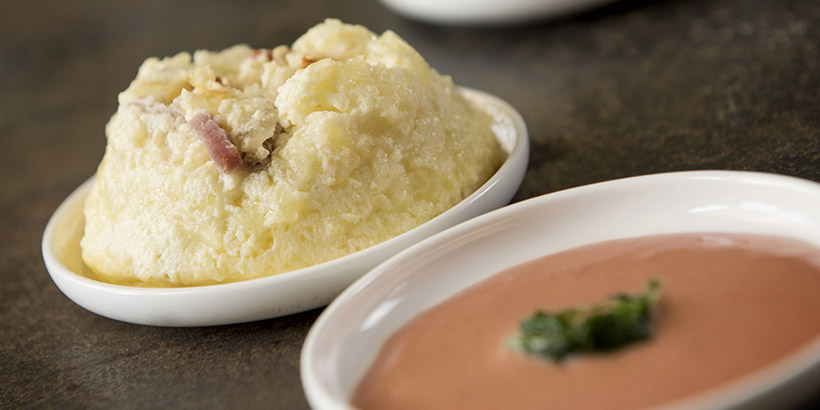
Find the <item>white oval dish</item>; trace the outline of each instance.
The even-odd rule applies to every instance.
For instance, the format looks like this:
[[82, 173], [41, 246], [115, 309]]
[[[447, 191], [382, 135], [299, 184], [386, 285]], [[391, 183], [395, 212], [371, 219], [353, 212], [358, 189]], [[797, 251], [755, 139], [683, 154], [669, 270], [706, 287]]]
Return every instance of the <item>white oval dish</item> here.
[[[313, 409], [350, 409], [349, 398], [386, 340], [412, 318], [476, 282], [520, 263], [563, 250], [606, 240], [665, 233], [712, 232], [759, 233], [797, 238], [820, 247], [820, 184], [790, 177], [760, 173], [721, 171], [695, 171], [634, 177], [576, 188], [531, 199], [489, 213], [435, 235], [401, 252], [362, 277], [338, 297], [322, 314], [309, 332], [302, 352], [301, 377], [309, 403]], [[671, 408], [772, 408], [802, 397], [810, 391], [820, 389], [820, 343], [815, 343], [777, 365], [715, 392], [675, 404]]]
[[395, 12], [422, 21], [441, 24], [507, 24], [525, 22], [580, 11], [614, 1], [612, 0], [509, 0], [505, 1], [485, 0], [380, 0], [383, 4]]
[[529, 158], [529, 144], [526, 126], [520, 114], [510, 105], [498, 98], [476, 90], [463, 89], [468, 98], [494, 117], [493, 127], [501, 147], [509, 155], [498, 171], [473, 194], [437, 217], [403, 234], [375, 246], [335, 260], [306, 268], [268, 277], [240, 282], [199, 287], [155, 288], [120, 286], [93, 280], [83, 274], [87, 269], [81, 259], [79, 243], [84, 227], [83, 202], [93, 184], [93, 178], [81, 185], [62, 203], [49, 220], [43, 235], [42, 250], [45, 263], [52, 279], [64, 294], [81, 306], [93, 312], [113, 319], [140, 324], [163, 326], [208, 326], [260, 320], [308, 310], [326, 305], [347, 286], [370, 269], [399, 251], [433, 234], [508, 203], [522, 182]]

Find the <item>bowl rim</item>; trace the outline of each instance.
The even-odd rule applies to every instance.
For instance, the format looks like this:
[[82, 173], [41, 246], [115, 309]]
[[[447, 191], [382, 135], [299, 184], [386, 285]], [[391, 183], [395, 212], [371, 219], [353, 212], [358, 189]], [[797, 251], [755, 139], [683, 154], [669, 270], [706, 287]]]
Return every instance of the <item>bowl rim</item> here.
[[497, 6], [497, 2], [462, 0], [441, 1], [429, 0], [414, 1], [402, 0], [380, 0], [386, 7], [409, 18], [435, 24], [478, 25], [497, 25], [501, 26], [547, 18], [580, 11], [613, 2], [613, 0], [548, 0], [518, 1], [505, 7]]
[[[467, 99], [483, 110], [497, 110], [510, 122], [510, 129], [514, 130], [512, 145], [502, 163], [492, 176], [472, 193], [447, 210], [426, 222], [408, 231], [370, 247], [342, 257], [307, 267], [274, 275], [235, 282], [208, 285], [177, 287], [141, 287], [115, 284], [99, 281], [78, 273], [67, 267], [55, 253], [54, 245], [57, 227], [69, 217], [69, 212], [87, 196], [94, 182], [94, 176], [90, 177], [65, 198], [49, 219], [44, 230], [41, 242], [41, 250], [46, 267], [52, 279], [66, 296], [87, 309], [77, 298], [78, 289], [99, 294], [116, 294], [124, 296], [162, 298], [185, 296], [209, 296], [227, 293], [240, 293], [255, 287], [276, 287], [291, 281], [304, 281], [331, 271], [340, 271], [354, 264], [366, 264], [369, 259], [384, 260], [388, 256], [446, 227], [452, 226], [473, 210], [486, 205], [488, 193], [504, 194], [504, 204], [509, 202], [522, 183], [529, 159], [529, 135], [523, 117], [512, 105], [498, 97], [482, 91], [459, 86]], [[504, 149], [503, 137], [496, 133], [496, 138]], [[251, 319], [256, 320], [281, 316], [275, 315]], [[200, 324], [189, 325], [182, 323], [169, 326], [195, 326]], [[94, 312], [119, 320], [124, 320], [96, 311]], [[240, 321], [211, 324], [241, 323], [248, 320]], [[356, 278], [367, 272], [368, 268], [357, 274]], [[141, 323], [167, 326], [161, 323]], [[287, 312], [296, 313], [310, 308]], [[311, 308], [323, 306], [326, 302]]]
[[[318, 356], [318, 345], [332, 323], [337, 322], [344, 310], [356, 301], [358, 295], [368, 289], [388, 272], [401, 269], [401, 264], [420, 252], [467, 235], [489, 225], [536, 208], [549, 207], [553, 203], [575, 196], [582, 196], [604, 189], [610, 189], [646, 183], [669, 182], [677, 180], [721, 180], [731, 184], [746, 183], [766, 185], [784, 185], [797, 190], [820, 195], [820, 183], [796, 177], [763, 172], [724, 170], [689, 170], [641, 175], [594, 183], [562, 190], [530, 198], [487, 213], [433, 235], [394, 255], [357, 280], [336, 298], [319, 316], [309, 331], [302, 348], [300, 370], [303, 389], [312, 409], [353, 409], [347, 401], [335, 396], [324, 384], [316, 368], [321, 360]], [[789, 384], [809, 372], [820, 376], [820, 337], [767, 367], [717, 388], [662, 405], [663, 409], [720, 408], [732, 408], [747, 405]], [[766, 382], [777, 378], [777, 383]]]

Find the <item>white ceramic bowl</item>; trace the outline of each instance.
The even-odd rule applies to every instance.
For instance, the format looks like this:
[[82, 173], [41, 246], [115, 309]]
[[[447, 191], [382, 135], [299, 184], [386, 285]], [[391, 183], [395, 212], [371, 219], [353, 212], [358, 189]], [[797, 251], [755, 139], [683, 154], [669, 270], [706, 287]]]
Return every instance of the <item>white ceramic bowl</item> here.
[[[820, 247], [820, 184], [790, 177], [767, 174], [723, 171], [699, 171], [653, 175], [624, 179], [576, 188], [531, 199], [486, 214], [431, 237], [405, 250], [374, 269], [342, 293], [321, 315], [309, 333], [302, 351], [301, 377], [308, 400], [314, 409], [349, 409], [349, 397], [387, 338], [412, 318], [461, 290], [502, 270], [545, 255], [587, 244], [613, 239], [665, 233], [710, 232], [759, 233], [798, 238]], [[808, 392], [820, 389], [820, 342], [779, 364], [716, 393], [695, 398], [675, 408], [781, 408], [790, 400], [801, 398]]]
[[380, 0], [390, 9], [405, 16], [424, 21], [441, 24], [507, 24], [525, 22], [585, 10], [614, 0], [508, 0], [504, 1], [490, 0]]
[[89, 271], [81, 260], [79, 242], [84, 228], [83, 203], [93, 183], [93, 178], [82, 185], [63, 202], [50, 219], [43, 235], [42, 250], [46, 266], [54, 282], [65, 295], [84, 308], [110, 318], [133, 323], [163, 326], [203, 326], [236, 323], [271, 318], [316, 308], [327, 304], [347, 286], [370, 269], [399, 251], [431, 235], [471, 218], [507, 204], [520, 186], [528, 163], [529, 145], [525, 123], [519, 113], [507, 103], [491, 95], [474, 90], [463, 89], [468, 98], [493, 116], [493, 127], [502, 149], [509, 155], [500, 169], [478, 190], [446, 212], [410, 231], [375, 246], [341, 258], [310, 267], [273, 276], [228, 284], [194, 287], [166, 288], [146, 288], [114, 285], [93, 280], [82, 274]]

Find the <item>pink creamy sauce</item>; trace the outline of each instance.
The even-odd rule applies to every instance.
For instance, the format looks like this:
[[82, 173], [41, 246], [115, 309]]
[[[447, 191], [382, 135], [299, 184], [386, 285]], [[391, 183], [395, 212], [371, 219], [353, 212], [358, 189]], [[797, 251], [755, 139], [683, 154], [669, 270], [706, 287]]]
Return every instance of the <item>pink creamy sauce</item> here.
[[[666, 404], [730, 383], [782, 360], [820, 337], [820, 249], [795, 240], [776, 237], [710, 233], [654, 236], [605, 242], [576, 248], [519, 265], [481, 282], [415, 318], [389, 339], [353, 395], [352, 404], [362, 409], [634, 409]], [[553, 311], [575, 306], [597, 305], [616, 292], [641, 292], [650, 278], [658, 278], [662, 284], [654, 339], [635, 344], [612, 353], [574, 357], [559, 364], [513, 352], [505, 346], [520, 322], [538, 309]]]

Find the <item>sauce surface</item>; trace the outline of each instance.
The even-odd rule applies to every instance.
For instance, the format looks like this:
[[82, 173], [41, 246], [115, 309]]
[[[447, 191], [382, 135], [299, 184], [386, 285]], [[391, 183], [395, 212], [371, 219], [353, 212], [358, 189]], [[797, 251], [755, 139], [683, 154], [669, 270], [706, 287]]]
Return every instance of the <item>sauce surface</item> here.
[[[746, 376], [794, 353], [820, 336], [820, 322], [815, 317], [820, 308], [820, 249], [798, 241], [777, 237], [712, 233], [652, 236], [605, 242], [576, 248], [521, 264], [468, 288], [412, 320], [390, 338], [352, 396], [352, 404], [363, 409], [468, 409], [517, 408], [583, 409], [588, 408], [627, 409], [652, 407], [694, 395]], [[556, 311], [569, 307], [599, 304], [615, 292], [639, 293], [651, 277], [661, 280], [661, 290], [654, 339], [607, 354], [576, 356], [559, 363], [526, 356], [505, 347], [519, 324], [537, 309]]]

